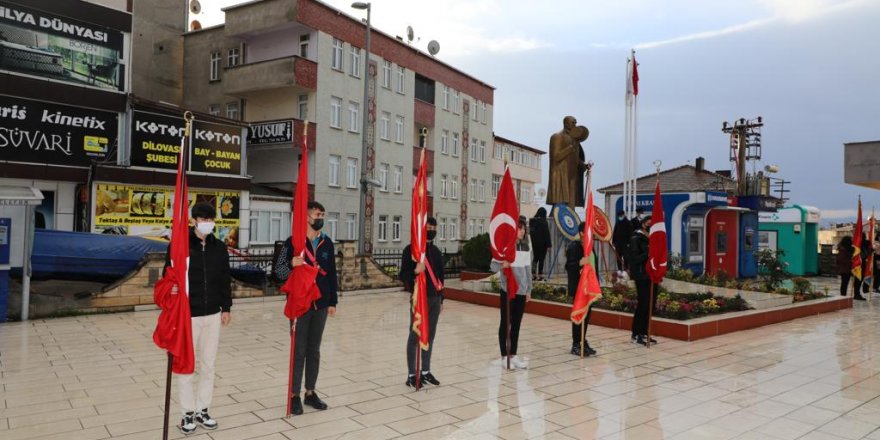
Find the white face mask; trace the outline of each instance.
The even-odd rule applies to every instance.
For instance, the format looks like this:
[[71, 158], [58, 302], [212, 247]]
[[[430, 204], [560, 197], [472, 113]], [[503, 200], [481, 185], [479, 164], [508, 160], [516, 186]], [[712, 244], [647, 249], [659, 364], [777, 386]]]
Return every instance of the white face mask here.
[[215, 222], [199, 222], [201, 223], [197, 223], [196, 228], [199, 233], [206, 236], [212, 233], [215, 226]]

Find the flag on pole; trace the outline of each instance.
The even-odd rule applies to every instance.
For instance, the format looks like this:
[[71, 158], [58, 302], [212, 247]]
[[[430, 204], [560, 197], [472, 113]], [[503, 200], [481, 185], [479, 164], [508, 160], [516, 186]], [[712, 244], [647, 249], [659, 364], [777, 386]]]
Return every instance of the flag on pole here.
[[154, 343], [160, 348], [167, 350], [172, 356], [172, 372], [179, 374], [192, 374], [194, 370], [194, 353], [188, 291], [189, 245], [189, 220], [188, 185], [186, 176], [188, 152], [187, 147], [191, 121], [188, 120], [179, 151], [177, 176], [173, 199], [172, 232], [169, 248], [169, 257], [171, 265], [166, 269], [164, 275], [154, 286], [154, 302], [161, 310], [153, 336]]
[[[426, 257], [427, 235], [427, 203], [425, 151], [423, 147], [420, 156], [418, 172], [413, 189], [411, 216], [411, 257], [416, 263], [423, 262], [427, 267], [429, 263]], [[430, 342], [426, 286], [426, 270], [416, 275], [411, 302], [413, 315], [412, 330], [419, 338], [419, 344], [422, 350], [428, 350]]]
[[[519, 214], [517, 201], [510, 173], [509, 167], [506, 168], [495, 203], [492, 214], [489, 233], [492, 257], [498, 261], [506, 261], [513, 263], [516, 257], [516, 246]], [[506, 280], [509, 299], [513, 299], [517, 293], [518, 287], [512, 268], [504, 268], [503, 272]]]
[[[590, 305], [601, 297], [601, 289], [595, 269], [592, 264], [587, 263], [582, 268], [578, 285], [574, 299], [571, 314], [571, 321], [576, 324], [581, 324], [585, 318]], [[582, 238], [584, 257], [589, 258], [592, 253], [594, 235], [593, 230], [596, 215], [591, 188], [591, 179], [588, 179], [587, 190], [586, 212], [584, 230]]]
[[851, 265], [852, 263], [851, 270], [853, 276], [858, 279], [862, 279], [861, 262], [861, 252], [863, 227], [862, 220], [862, 211], [861, 200], [859, 196], [858, 207], [857, 222], [853, 234], [853, 244], [854, 250]]
[[869, 221], [869, 225], [867, 238], [869, 245], [869, 251], [866, 260], [866, 266], [864, 276], [864, 283], [870, 287], [873, 282], [874, 250], [873, 244], [875, 235], [875, 227], [876, 221], [873, 210]]
[[652, 224], [650, 228], [649, 239], [649, 258], [646, 264], [646, 271], [653, 284], [659, 284], [663, 279], [667, 270], [667, 260], [668, 256], [667, 241], [667, 236], [660, 187], [659, 176], [656, 183], [652, 216]]
[[[315, 282], [319, 269], [316, 265], [307, 263], [294, 267], [281, 289], [287, 296], [284, 313], [287, 318], [292, 320], [301, 316], [306, 312], [313, 302], [320, 298], [320, 292]], [[292, 256], [303, 256], [306, 251], [307, 230], [308, 208], [308, 157], [307, 144], [308, 122], [306, 121], [304, 127], [302, 139], [301, 160], [298, 172], [293, 204], [293, 216], [291, 236], [293, 252]]]

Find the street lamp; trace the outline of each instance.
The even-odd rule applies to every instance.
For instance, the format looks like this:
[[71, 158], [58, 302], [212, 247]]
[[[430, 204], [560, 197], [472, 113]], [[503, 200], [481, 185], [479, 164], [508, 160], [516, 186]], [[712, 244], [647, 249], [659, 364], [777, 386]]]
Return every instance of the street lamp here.
[[363, 104], [362, 141], [361, 164], [361, 174], [360, 185], [361, 183], [359, 218], [358, 249], [358, 253], [362, 255], [366, 253], [365, 244], [366, 214], [365, 216], [367, 192], [369, 187], [369, 180], [367, 174], [368, 147], [367, 128], [369, 122], [368, 83], [369, 79], [370, 47], [371, 17], [371, 3], [367, 2], [354, 2], [350, 7], [367, 11], [366, 26], [365, 57], [365, 61], [363, 73], [364, 77]]

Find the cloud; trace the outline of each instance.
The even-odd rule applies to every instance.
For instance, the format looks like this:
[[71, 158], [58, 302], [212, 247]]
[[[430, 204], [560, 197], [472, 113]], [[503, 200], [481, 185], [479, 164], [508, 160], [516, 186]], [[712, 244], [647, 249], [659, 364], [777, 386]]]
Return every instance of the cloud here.
[[855, 218], [857, 215], [857, 210], [853, 209], [821, 209], [821, 217], [824, 219], [837, 219], [846, 218], [844, 219]]
[[741, 24], [726, 27], [721, 29], [690, 34], [663, 40], [641, 43], [635, 45], [635, 49], [645, 49], [691, 41], [713, 38], [749, 30], [768, 24], [776, 20], [772, 18], [758, 19]]

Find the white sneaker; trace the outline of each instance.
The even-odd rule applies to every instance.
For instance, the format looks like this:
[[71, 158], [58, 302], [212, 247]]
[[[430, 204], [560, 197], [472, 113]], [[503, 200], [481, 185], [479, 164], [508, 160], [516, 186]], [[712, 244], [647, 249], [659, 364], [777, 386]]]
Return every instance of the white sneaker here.
[[516, 355], [514, 355], [511, 359], [511, 364], [514, 368], [521, 369], [526, 369], [528, 366], [528, 362]]
[[180, 424], [177, 426], [181, 433], [185, 435], [189, 435], [195, 432], [196, 428], [196, 425], [194, 421], [194, 417], [193, 412], [187, 412], [183, 417]]

